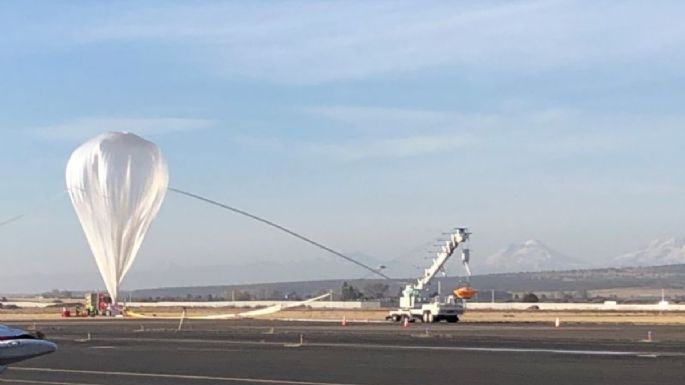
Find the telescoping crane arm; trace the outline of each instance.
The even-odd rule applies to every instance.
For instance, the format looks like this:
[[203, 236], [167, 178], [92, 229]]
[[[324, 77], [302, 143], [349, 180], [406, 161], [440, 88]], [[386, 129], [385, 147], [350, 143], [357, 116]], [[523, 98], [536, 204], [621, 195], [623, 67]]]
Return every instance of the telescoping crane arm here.
[[[429, 285], [431, 281], [443, 267], [459, 246], [468, 240], [470, 234], [466, 228], [458, 228], [445, 243], [437, 254], [429, 268], [425, 269], [424, 274], [415, 284], [410, 284], [405, 287], [401, 300], [401, 308], [413, 307], [416, 297]], [[470, 269], [468, 268], [469, 256], [468, 250], [464, 250], [462, 257], [462, 261], [466, 268], [470, 276]]]
[[423, 290], [443, 267], [459, 246], [467, 240], [470, 234], [466, 228], [458, 228], [445, 243], [437, 254], [432, 264], [429, 268], [425, 269], [423, 277], [419, 278], [414, 286], [415, 289], [419, 290]]

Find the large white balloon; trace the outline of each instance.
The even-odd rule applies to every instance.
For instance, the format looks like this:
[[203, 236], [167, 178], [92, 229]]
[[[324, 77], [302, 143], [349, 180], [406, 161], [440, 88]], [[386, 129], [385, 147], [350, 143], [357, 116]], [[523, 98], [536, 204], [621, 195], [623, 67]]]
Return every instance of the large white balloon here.
[[98, 136], [83, 144], [72, 153], [66, 168], [66, 183], [70, 197], [107, 289], [116, 304], [119, 286], [134, 260], [152, 221], [160, 209], [168, 187], [168, 170], [159, 148], [154, 144], [130, 133], [110, 132]]

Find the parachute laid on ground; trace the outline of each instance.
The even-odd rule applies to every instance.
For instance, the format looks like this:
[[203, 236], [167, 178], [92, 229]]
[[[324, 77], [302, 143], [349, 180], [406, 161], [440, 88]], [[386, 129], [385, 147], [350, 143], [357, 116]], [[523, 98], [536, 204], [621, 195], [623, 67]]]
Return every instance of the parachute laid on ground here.
[[114, 303], [116, 303], [119, 286], [134, 261], [152, 221], [157, 214], [166, 195], [168, 184], [168, 169], [159, 149], [155, 144], [130, 133], [110, 132], [93, 138], [76, 149], [71, 156], [66, 166], [66, 185], [72, 202], [106, 287]]

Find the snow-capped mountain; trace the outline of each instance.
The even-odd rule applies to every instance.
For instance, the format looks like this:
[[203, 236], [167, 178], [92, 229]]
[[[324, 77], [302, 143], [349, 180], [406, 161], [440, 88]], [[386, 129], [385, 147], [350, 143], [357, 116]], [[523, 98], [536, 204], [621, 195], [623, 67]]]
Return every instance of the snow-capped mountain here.
[[512, 244], [505, 248], [486, 258], [482, 268], [488, 272], [527, 272], [574, 269], [581, 267], [581, 265], [576, 259], [567, 256], [549, 247], [537, 240], [529, 240], [521, 244]]
[[685, 264], [685, 238], [672, 238], [665, 240], [655, 240], [650, 243], [644, 248], [618, 256], [613, 259], [613, 263], [618, 266], [624, 267], [631, 266], [652, 266], [678, 264]]

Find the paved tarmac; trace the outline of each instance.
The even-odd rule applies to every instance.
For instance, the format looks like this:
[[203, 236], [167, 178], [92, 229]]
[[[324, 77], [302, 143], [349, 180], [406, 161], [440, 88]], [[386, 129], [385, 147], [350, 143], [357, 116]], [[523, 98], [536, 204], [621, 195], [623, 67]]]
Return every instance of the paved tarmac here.
[[[685, 370], [685, 329], [678, 327], [563, 325], [559, 329], [546, 325], [522, 324], [437, 324], [433, 325], [413, 324], [407, 329], [393, 324], [350, 324], [344, 327], [336, 324], [269, 321], [186, 321], [178, 332], [178, 321], [98, 319], [37, 322], [35, 326], [60, 345], [57, 353], [13, 366], [0, 377], [0, 384], [106, 385], [160, 384], [169, 385], [226, 384], [354, 385], [379, 384], [415, 385], [452, 384], [681, 384]], [[33, 327], [32, 322], [12, 324], [22, 327]], [[652, 342], [646, 341], [651, 331]]]

